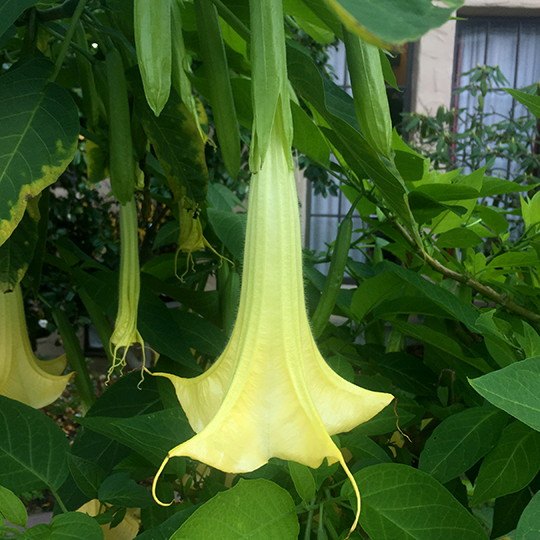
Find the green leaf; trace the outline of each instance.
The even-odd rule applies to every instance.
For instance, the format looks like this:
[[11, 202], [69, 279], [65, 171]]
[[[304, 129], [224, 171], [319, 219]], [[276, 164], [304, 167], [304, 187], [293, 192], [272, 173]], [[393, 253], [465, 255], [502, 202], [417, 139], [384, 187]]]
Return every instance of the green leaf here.
[[32, 59], [21, 63], [20, 67], [12, 68], [0, 78], [0, 246], [5, 242], [22, 218], [29, 198], [37, 196], [44, 188], [55, 182], [71, 161], [76, 151], [79, 131], [78, 109], [67, 91], [54, 83], [47, 83], [53, 65], [45, 59]]
[[411, 411], [399, 404], [394, 412], [394, 404], [392, 403], [368, 421], [356, 427], [352, 432], [367, 436], [371, 436], [380, 435], [393, 432], [397, 430], [396, 424], [399, 417], [399, 425], [402, 429], [408, 425], [415, 419], [417, 411]]
[[540, 540], [540, 491], [535, 494], [535, 495], [525, 509], [518, 523], [516, 531], [516, 540]]
[[177, 511], [169, 518], [157, 526], [145, 531], [137, 536], [137, 540], [169, 540], [171, 537], [188, 518], [196, 511], [200, 504], [189, 507], [179, 511]]
[[303, 501], [308, 502], [315, 496], [316, 490], [315, 480], [310, 468], [305, 465], [293, 461], [289, 461], [288, 464], [290, 474], [297, 492], [300, 497]]
[[0, 0], [0, 37], [7, 30], [26, 9], [32, 6], [36, 3], [35, 0]]
[[489, 262], [485, 268], [492, 269], [533, 266], [539, 263], [539, 255], [534, 251], [524, 251], [522, 252], [508, 252], [497, 256]]
[[170, 96], [159, 117], [155, 116], [146, 100], [139, 73], [136, 68], [132, 68], [126, 74], [130, 87], [135, 99], [135, 110], [146, 133], [165, 172], [166, 177], [174, 198], [178, 201], [185, 195], [195, 202], [202, 202], [206, 196], [208, 180], [208, 172], [205, 159], [204, 148], [204, 143], [201, 138], [196, 123], [174, 89], [171, 88]]
[[[360, 524], [370, 537], [379, 540], [438, 540], [442, 538], [446, 540], [487, 540], [487, 536], [478, 521], [452, 496], [448, 490], [427, 474], [412, 467], [398, 464], [381, 464], [365, 468], [354, 475], [362, 497], [362, 511], [360, 515]], [[355, 499], [351, 484], [347, 481], [342, 490], [342, 494], [348, 496], [351, 504], [355, 505]]]
[[190, 345], [190, 347], [202, 353], [217, 356], [223, 351], [227, 343], [227, 337], [221, 329], [207, 320], [193, 313], [180, 310], [172, 310], [172, 314], [182, 331], [185, 339]]
[[366, 280], [360, 284], [354, 293], [350, 307], [350, 309], [356, 321], [361, 322], [368, 313], [377, 305], [390, 295], [403, 286], [401, 279], [393, 273], [376, 276]]
[[479, 197], [481, 198], [504, 194], [528, 191], [535, 188], [533, 186], [522, 185], [502, 178], [494, 177], [490, 177], [486, 176], [481, 187]]
[[19, 402], [0, 395], [0, 484], [17, 494], [35, 489], [41, 489], [46, 487], [56, 491], [62, 484], [68, 475], [68, 469], [66, 461], [66, 455], [69, 451], [69, 443], [62, 430], [54, 421], [40, 412]]
[[471, 504], [475, 505], [519, 491], [529, 484], [536, 475], [540, 469], [540, 433], [534, 430], [520, 422], [514, 422], [505, 428], [497, 445], [483, 460], [476, 482], [474, 494]]
[[53, 517], [49, 525], [41, 524], [27, 530], [24, 534], [19, 537], [22, 540], [103, 540], [103, 531], [95, 519], [86, 514], [78, 512], [68, 512]]
[[28, 201], [27, 207], [22, 219], [6, 242], [0, 246], [0, 294], [13, 289], [23, 278], [33, 258], [34, 252], [38, 238], [38, 226], [40, 215], [38, 207], [39, 201], [37, 198], [33, 198]]
[[135, 417], [122, 419], [101, 417], [86, 417], [80, 421], [87, 428], [107, 436], [131, 448], [147, 459], [156, 466], [159, 466], [170, 450], [194, 435], [193, 431], [188, 422], [186, 417], [181, 408], [176, 407], [145, 415], [139, 415]]
[[478, 246], [483, 241], [481, 237], [470, 229], [462, 228], [456, 228], [446, 231], [439, 235], [436, 244], [439, 248], [457, 248], [464, 249]]
[[540, 96], [535, 95], [531, 95], [519, 90], [508, 88], [504, 88], [510, 95], [520, 103], [528, 108], [529, 110], [535, 117], [540, 118]]
[[26, 509], [21, 500], [10, 490], [0, 485], [0, 512], [4, 517], [8, 521], [15, 525], [22, 527], [26, 527], [28, 517]]
[[293, 146], [298, 149], [301, 153], [305, 154], [315, 160], [324, 165], [328, 165], [330, 156], [330, 149], [328, 144], [317, 125], [309, 117], [302, 107], [291, 101], [291, 109], [294, 128]]
[[378, 444], [368, 437], [357, 432], [351, 432], [351, 433], [339, 436], [343, 446], [346, 447], [351, 453], [356, 461], [365, 460], [375, 460], [382, 463], [391, 461], [391, 459], [388, 455]]
[[208, 219], [217, 236], [237, 260], [242, 261], [243, 257], [245, 235], [246, 223], [246, 214], [223, 211], [212, 208], [208, 208]]
[[77, 485], [82, 492], [91, 499], [98, 498], [98, 492], [101, 484], [107, 476], [107, 474], [98, 464], [72, 454], [68, 454], [67, 458], [70, 471]]
[[531, 499], [530, 489], [528, 487], [518, 492], [502, 497], [497, 498], [494, 505], [493, 526], [491, 533], [491, 538], [497, 538], [510, 532], [515, 530], [520, 518]]
[[237, 485], [227, 491], [219, 493], [195, 512], [173, 535], [170, 540], [207, 540], [211, 538], [220, 538], [220, 540], [238, 540], [242, 538], [253, 538], [259, 540], [297, 540], [299, 532], [299, 524], [295, 512], [294, 501], [287, 491], [270, 481], [261, 479], [255, 480], [247, 480], [241, 479]]
[[118, 473], [109, 477], [101, 484], [98, 497], [101, 502], [128, 508], [144, 508], [156, 504], [147, 488], [136, 484], [127, 473]]
[[540, 357], [538, 356], [518, 362], [499, 370], [482, 376], [469, 381], [472, 387], [486, 399], [498, 408], [502, 409], [537, 431], [540, 431], [540, 382], [538, 374], [540, 373]]
[[474, 464], [491, 450], [496, 443], [507, 420], [507, 416], [496, 408], [490, 407], [474, 407], [453, 415], [448, 418], [436, 427], [420, 455], [419, 468], [428, 473], [441, 483], [446, 483], [471, 468]]
[[472, 199], [476, 199], [480, 196], [480, 192], [472, 186], [460, 184], [423, 184], [416, 188], [414, 192], [422, 193], [440, 202], [455, 201]]

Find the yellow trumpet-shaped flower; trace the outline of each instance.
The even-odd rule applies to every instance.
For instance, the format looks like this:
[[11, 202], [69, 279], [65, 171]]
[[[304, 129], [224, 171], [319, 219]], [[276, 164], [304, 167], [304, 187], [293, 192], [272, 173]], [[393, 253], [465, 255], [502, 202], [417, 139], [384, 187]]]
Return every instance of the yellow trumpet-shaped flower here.
[[[113, 363], [108, 372], [109, 378], [117, 367], [123, 368], [126, 364], [126, 356], [130, 346], [137, 342], [141, 345], [144, 358], [145, 348], [144, 341], [137, 328], [137, 319], [140, 289], [140, 276], [138, 242], [138, 228], [136, 200], [132, 197], [128, 203], [120, 206], [120, 219], [121, 253], [119, 289], [119, 302], [114, 331], [110, 339], [110, 345], [113, 358]], [[119, 356], [119, 348], [124, 348], [122, 356]]]
[[33, 353], [27, 332], [21, 288], [18, 284], [11, 293], [0, 294], [0, 394], [19, 401], [35, 408], [45, 407], [55, 401], [62, 393], [73, 374], [62, 375], [67, 363], [65, 355], [51, 361], [42, 361], [37, 359]]
[[316, 468], [327, 458], [330, 464], [339, 461], [352, 479], [341, 452], [330, 436], [348, 431], [373, 417], [393, 399], [392, 395], [365, 390], [344, 380], [330, 368], [320, 354], [311, 332], [305, 308], [299, 211], [294, 175], [289, 165], [287, 140], [280, 115], [276, 115], [266, 156], [259, 172], [253, 175], [251, 183], [241, 296], [237, 319], [230, 339], [223, 353], [210, 369], [196, 378], [187, 379], [164, 373], [154, 374], [169, 379], [196, 435], [171, 450], [154, 481], [154, 497], [157, 478], [170, 457], [186, 455], [226, 472], [240, 473], [256, 470], [274, 457], [298, 462]]

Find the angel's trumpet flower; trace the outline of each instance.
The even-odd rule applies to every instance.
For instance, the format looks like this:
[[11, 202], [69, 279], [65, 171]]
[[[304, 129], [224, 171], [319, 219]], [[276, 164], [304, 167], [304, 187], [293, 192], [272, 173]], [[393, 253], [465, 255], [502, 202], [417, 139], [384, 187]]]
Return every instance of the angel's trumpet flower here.
[[[126, 357], [130, 346], [137, 343], [141, 346], [144, 360], [145, 348], [144, 341], [137, 327], [137, 318], [140, 289], [140, 272], [139, 265], [137, 208], [135, 199], [132, 197], [127, 204], [120, 206], [120, 219], [121, 253], [119, 289], [119, 302], [114, 331], [110, 339], [110, 346], [113, 359], [113, 363], [108, 372], [109, 378], [116, 368], [123, 368], [126, 364]], [[119, 351], [123, 347], [123, 352], [120, 357]]]
[[229, 473], [241, 473], [256, 470], [274, 457], [298, 462], [317, 469], [326, 457], [330, 463], [340, 462], [358, 490], [340, 451], [330, 436], [348, 431], [373, 417], [393, 399], [392, 395], [365, 390], [344, 380], [329, 367], [318, 350], [309, 325], [304, 300], [300, 223], [294, 174], [289, 165], [290, 149], [286, 146], [280, 115], [276, 115], [268, 149], [260, 171], [252, 177], [249, 205], [242, 286], [238, 315], [230, 340], [223, 353], [210, 369], [196, 378], [186, 379], [165, 373], [154, 373], [172, 380], [177, 396], [196, 435], [171, 450], [154, 481], [154, 498], [157, 479], [170, 457], [187, 456]]
[[33, 353], [27, 332], [21, 288], [18, 284], [11, 293], [0, 294], [0, 394], [19, 401], [35, 408], [45, 407], [55, 401], [62, 393], [74, 373], [62, 376], [67, 361], [65, 355], [50, 361], [42, 361], [37, 359]]

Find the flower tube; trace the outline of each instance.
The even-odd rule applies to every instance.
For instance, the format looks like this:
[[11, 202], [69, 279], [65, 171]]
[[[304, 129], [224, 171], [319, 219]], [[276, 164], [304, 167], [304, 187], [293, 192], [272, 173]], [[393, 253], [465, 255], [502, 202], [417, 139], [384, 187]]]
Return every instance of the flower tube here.
[[63, 392], [67, 384], [74, 374], [62, 375], [67, 363], [65, 354], [52, 361], [38, 360], [34, 355], [27, 332], [22, 293], [20, 285], [17, 285], [13, 292], [0, 294], [0, 394], [9, 398], [17, 400], [35, 408], [42, 408], [54, 402]]

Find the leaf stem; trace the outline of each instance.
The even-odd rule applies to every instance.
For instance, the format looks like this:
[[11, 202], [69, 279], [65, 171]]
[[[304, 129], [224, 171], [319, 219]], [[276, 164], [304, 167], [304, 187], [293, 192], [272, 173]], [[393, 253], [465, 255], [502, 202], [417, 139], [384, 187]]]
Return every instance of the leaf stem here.
[[[78, 52], [84, 56], [87, 60], [93, 64], [96, 64], [97, 62], [93, 55], [74, 42], [71, 42], [70, 45], [73, 48]], [[65, 39], [65, 35], [60, 34], [46, 25], [43, 25], [42, 28], [48, 33], [52, 36], [60, 40]]]
[[306, 524], [306, 528], [304, 536], [304, 540], [310, 540], [311, 536], [311, 527], [314, 515], [314, 513], [316, 497], [312, 497], [314, 498], [310, 501], [310, 509], [308, 514], [308, 518]]
[[251, 40], [251, 32], [237, 16], [220, 0], [210, 0], [215, 6], [218, 12], [219, 16], [223, 18], [245, 41], [249, 43]]
[[51, 491], [61, 509], [63, 513], [68, 513], [68, 510], [61, 498], [57, 492], [57, 491], [51, 488]]
[[65, 37], [62, 43], [60, 51], [55, 63], [55, 69], [49, 78], [49, 82], [53, 82], [55, 80], [59, 73], [66, 56], [73, 36], [79, 20], [87, 1], [88, 0], [80, 0], [71, 19], [69, 27]]

